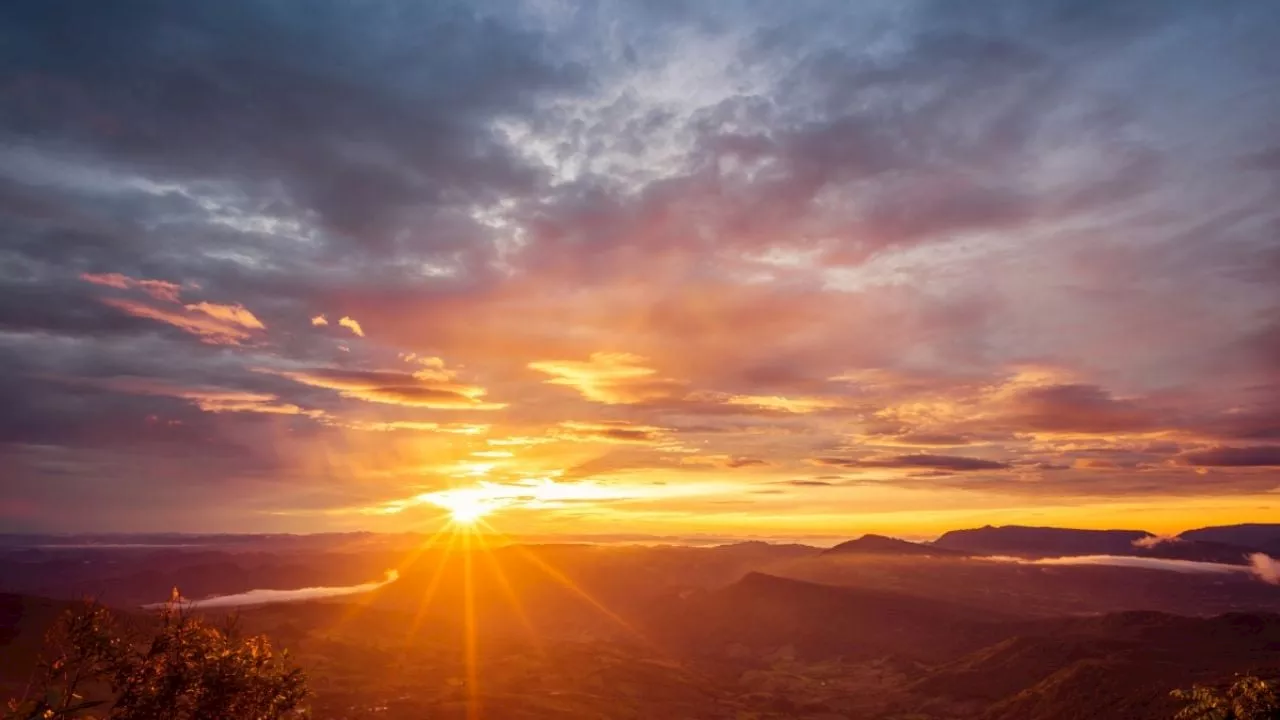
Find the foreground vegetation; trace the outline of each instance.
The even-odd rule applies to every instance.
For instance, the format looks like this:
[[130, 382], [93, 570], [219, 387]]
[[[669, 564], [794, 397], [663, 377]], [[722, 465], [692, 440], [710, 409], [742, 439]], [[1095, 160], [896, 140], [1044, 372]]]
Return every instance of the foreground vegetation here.
[[1186, 702], [1186, 707], [1178, 713], [1177, 720], [1280, 720], [1280, 689], [1275, 682], [1269, 682], [1254, 676], [1248, 676], [1239, 679], [1224, 689], [1197, 686], [1188, 691], [1175, 691], [1174, 696]]
[[5, 720], [47, 720], [67, 718], [90, 718], [106, 720], [207, 720], [211, 718], [274, 720], [294, 713], [308, 694], [303, 671], [291, 665], [286, 653], [276, 653], [265, 635], [243, 637], [233, 622], [218, 627], [188, 613], [179, 602], [175, 596], [160, 612], [155, 625], [141, 628], [130, 627], [103, 606], [91, 604], [70, 612], [48, 632], [46, 648], [24, 697], [9, 701]]
[[[214, 718], [261, 720], [308, 716], [306, 677], [285, 652], [276, 652], [265, 634], [244, 635], [234, 619], [216, 625], [186, 610], [174, 597], [151, 621], [140, 623], [123, 619], [100, 605], [87, 604], [67, 612], [47, 633], [45, 650], [24, 696], [10, 701], [3, 720], [48, 720], [76, 718], [102, 720], [192, 720]], [[1176, 720], [1280, 720], [1280, 690], [1275, 682], [1245, 675], [1226, 686], [1198, 686], [1172, 693], [1183, 705]], [[709, 691], [707, 676], [698, 681], [670, 665], [626, 657], [624, 652], [605, 664], [613, 667], [599, 678], [621, 697], [629, 697], [638, 704], [653, 691], [695, 698]], [[810, 697], [815, 702], [826, 691], [857, 694], [858, 687], [894, 682], [884, 674], [893, 669], [878, 663], [864, 667], [838, 664], [812, 680], [825, 690]], [[743, 675], [757, 691], [778, 684], [793, 685], [797, 696], [810, 696], [809, 668], [782, 657], [773, 662], [774, 670]], [[738, 708], [736, 717], [791, 717], [805, 714], [803, 704], [773, 702], [761, 713]], [[548, 695], [566, 718], [585, 708], [576, 707], [571, 695], [529, 685], [527, 692]], [[560, 658], [579, 670], [603, 661], [599, 648], [584, 657]], [[467, 690], [442, 685], [443, 690], [465, 704]], [[347, 660], [327, 647], [329, 663]], [[437, 689], [419, 688], [419, 694], [438, 694]], [[412, 709], [402, 701], [397, 710]]]

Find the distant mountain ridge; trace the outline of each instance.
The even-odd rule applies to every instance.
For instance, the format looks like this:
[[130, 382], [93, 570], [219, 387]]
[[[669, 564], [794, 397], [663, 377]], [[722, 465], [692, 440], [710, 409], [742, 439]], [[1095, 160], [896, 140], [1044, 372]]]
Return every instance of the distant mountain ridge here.
[[838, 544], [824, 551], [822, 555], [882, 555], [936, 557], [962, 557], [972, 554], [959, 550], [951, 549], [932, 544], [912, 542], [875, 534], [867, 534], [858, 538]]
[[1030, 555], [1106, 555], [1131, 554], [1136, 543], [1157, 537], [1150, 532], [1139, 530], [1089, 530], [1049, 527], [1017, 526], [988, 526], [979, 528], [948, 531], [934, 541], [934, 545], [953, 550], [994, 555], [1007, 554]]
[[1143, 530], [1095, 530], [1049, 527], [987, 525], [980, 528], [949, 531], [934, 541], [933, 546], [974, 554], [1044, 557], [1101, 555], [1129, 556], [1241, 565], [1248, 564], [1250, 555], [1259, 552], [1273, 554], [1280, 550], [1280, 525], [1256, 525], [1192, 530], [1172, 538], [1164, 538]]
[[1191, 541], [1220, 543], [1257, 548], [1272, 555], [1280, 555], [1280, 523], [1253, 523], [1224, 526], [1215, 526], [1196, 529], [1181, 533], [1178, 538]]
[[813, 659], [838, 657], [867, 660], [891, 655], [930, 663], [954, 658], [1004, 638], [1009, 631], [1000, 624], [1011, 620], [1004, 613], [908, 594], [865, 588], [839, 587], [750, 571], [734, 584], [690, 597], [676, 607], [662, 607], [663, 614], [650, 618], [654, 628], [671, 643], [719, 655], [736, 644], [749, 649], [752, 656], [790, 646], [798, 656]]

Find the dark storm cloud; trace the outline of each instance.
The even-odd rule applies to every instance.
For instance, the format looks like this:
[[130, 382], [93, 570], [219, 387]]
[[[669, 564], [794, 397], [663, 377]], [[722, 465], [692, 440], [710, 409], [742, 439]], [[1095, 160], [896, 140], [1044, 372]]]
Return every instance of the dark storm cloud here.
[[465, 3], [387, 2], [374, 7], [327, 0], [306, 4], [239, 1], [211, 4], [127, 0], [121, 3], [7, 2], [3, 12], [6, 110], [2, 124], [10, 140], [77, 148], [90, 156], [175, 180], [230, 180], [256, 187], [283, 186], [269, 201], [300, 214], [314, 213], [335, 234], [386, 244], [395, 239], [384, 234], [405, 207], [441, 199], [448, 193], [485, 196], [498, 187], [528, 187], [535, 178], [490, 140], [485, 124], [493, 115], [521, 110], [535, 90], [571, 83], [576, 72], [552, 63], [537, 37], [481, 15]]
[[1258, 446], [1236, 447], [1223, 446], [1182, 454], [1179, 459], [1189, 465], [1203, 467], [1280, 467], [1280, 446]]

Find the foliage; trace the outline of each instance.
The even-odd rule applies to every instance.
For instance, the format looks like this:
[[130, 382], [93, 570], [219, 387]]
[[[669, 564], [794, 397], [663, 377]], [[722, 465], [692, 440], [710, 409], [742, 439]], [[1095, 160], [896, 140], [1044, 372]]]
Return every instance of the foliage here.
[[212, 718], [234, 718], [248, 720], [274, 720], [296, 714], [307, 693], [305, 676], [290, 664], [287, 653], [276, 653], [265, 636], [241, 637], [233, 620], [219, 628], [189, 614], [182, 606], [177, 591], [159, 614], [158, 624], [148, 632], [127, 629], [109, 610], [92, 602], [68, 614], [48, 633], [46, 656], [41, 662], [26, 698], [10, 701], [4, 720], [58, 720], [74, 718], [113, 720], [206, 720]]
[[1225, 689], [1196, 686], [1189, 691], [1183, 690], [1175, 691], [1172, 695], [1188, 704], [1175, 716], [1179, 720], [1280, 720], [1280, 689], [1275, 682], [1268, 682], [1253, 675], [1239, 679]]

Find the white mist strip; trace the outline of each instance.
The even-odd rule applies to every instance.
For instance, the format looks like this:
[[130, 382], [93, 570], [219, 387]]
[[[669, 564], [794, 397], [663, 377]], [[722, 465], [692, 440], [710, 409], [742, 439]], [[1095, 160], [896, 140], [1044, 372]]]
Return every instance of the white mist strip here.
[[1051, 566], [1094, 565], [1138, 568], [1186, 573], [1211, 574], [1251, 574], [1261, 581], [1272, 584], [1280, 584], [1280, 561], [1261, 553], [1250, 555], [1250, 565], [1237, 565], [1185, 560], [1109, 555], [1072, 556], [1034, 559], [1005, 556], [994, 556], [980, 559], [1019, 564]]
[[[360, 594], [374, 591], [399, 579], [399, 573], [395, 570], [388, 570], [383, 581], [343, 587], [312, 587], [289, 590], [257, 589], [238, 594], [215, 596], [199, 600], [181, 599], [184, 607], [207, 609], [212, 608], [249, 606], [275, 603], [292, 602]], [[153, 603], [142, 607], [149, 609], [162, 607], [167, 603]]]

